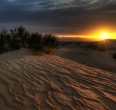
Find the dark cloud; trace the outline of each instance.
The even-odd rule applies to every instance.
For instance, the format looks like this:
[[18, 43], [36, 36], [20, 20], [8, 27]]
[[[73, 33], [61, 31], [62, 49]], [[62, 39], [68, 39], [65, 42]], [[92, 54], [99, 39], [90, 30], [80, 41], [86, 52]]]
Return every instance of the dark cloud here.
[[1, 26], [0, 27], [4, 26], [8, 26], [8, 27], [12, 26], [16, 26], [20, 24], [24, 25], [31, 30], [35, 30], [43, 33], [47, 33], [66, 34], [74, 34], [79, 33], [77, 34], [85, 33], [89, 33], [85, 30], [87, 30], [100, 25], [114, 27], [115, 29], [116, 24], [116, 20], [115, 22], [116, 16], [116, 1], [114, 0], [67, 0], [68, 1], [64, 0], [1, 0], [0, 3], [0, 22]]

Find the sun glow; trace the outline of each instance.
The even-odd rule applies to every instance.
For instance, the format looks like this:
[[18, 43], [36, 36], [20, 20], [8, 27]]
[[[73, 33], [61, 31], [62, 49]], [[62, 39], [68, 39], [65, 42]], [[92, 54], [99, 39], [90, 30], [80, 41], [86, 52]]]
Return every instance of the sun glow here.
[[100, 33], [102, 34], [98, 37], [102, 40], [110, 39], [110, 35], [107, 33]]
[[[91, 31], [90, 30], [89, 34], [84, 34], [80, 35], [82, 34], [78, 35], [80, 34], [67, 35], [63, 34], [64, 35], [56, 35], [58, 36], [63, 37], [66, 38], [64, 37], [70, 38], [83, 38], [85, 40], [89, 40], [93, 41], [91, 40], [96, 41], [100, 41], [110, 39], [116, 39], [116, 32], [114, 30], [106, 29], [96, 29]], [[80, 40], [82, 39], [78, 39]]]

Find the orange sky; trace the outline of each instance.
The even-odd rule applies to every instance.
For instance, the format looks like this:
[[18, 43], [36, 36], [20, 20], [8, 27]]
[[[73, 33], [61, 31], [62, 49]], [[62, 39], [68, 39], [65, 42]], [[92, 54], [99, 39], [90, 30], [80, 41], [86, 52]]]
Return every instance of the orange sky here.
[[[91, 35], [57, 35], [60, 37], [75, 37], [86, 38], [90, 38], [100, 40], [100, 34], [95, 34]], [[116, 39], [116, 33], [111, 33], [113, 34], [108, 34], [110, 37], [110, 39]]]
[[87, 38], [95, 39], [100, 40], [102, 35], [103, 38], [103, 34], [104, 34], [110, 38], [108, 39], [116, 39], [116, 33], [113, 29], [113, 31], [105, 29], [99, 29], [98, 31], [98, 29], [94, 31], [89, 32], [91, 33], [87, 35], [80, 35], [76, 34], [70, 35], [59, 35], [57, 36], [64, 37], [74, 37]]

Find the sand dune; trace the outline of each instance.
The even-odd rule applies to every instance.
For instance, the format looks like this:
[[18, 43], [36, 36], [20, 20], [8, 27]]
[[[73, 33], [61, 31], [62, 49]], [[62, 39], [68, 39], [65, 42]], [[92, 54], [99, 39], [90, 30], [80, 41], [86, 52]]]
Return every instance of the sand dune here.
[[32, 55], [30, 51], [25, 49], [22, 49], [18, 51], [15, 51], [0, 55], [0, 110], [116, 110], [116, 77], [115, 73], [104, 71], [87, 66], [80, 64], [77, 63], [73, 61], [61, 58], [57, 56], [51, 55]]
[[79, 63], [88, 65], [95, 68], [99, 68], [107, 71], [116, 73], [116, 59], [115, 61], [112, 57], [113, 53], [116, 53], [116, 50], [109, 51], [105, 52], [98, 51], [83, 47], [81, 47], [73, 45], [68, 45], [64, 46], [61, 46], [58, 50], [57, 48], [54, 52], [54, 54], [59, 56], [65, 58], [75, 61], [79, 62]]

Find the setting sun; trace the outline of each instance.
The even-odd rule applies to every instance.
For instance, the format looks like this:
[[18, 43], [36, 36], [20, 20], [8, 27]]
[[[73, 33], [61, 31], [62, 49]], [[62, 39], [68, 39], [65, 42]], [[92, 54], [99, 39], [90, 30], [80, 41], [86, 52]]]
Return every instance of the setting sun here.
[[109, 39], [110, 37], [110, 35], [106, 33], [101, 33], [100, 38], [102, 40]]

